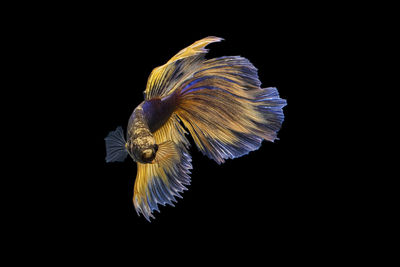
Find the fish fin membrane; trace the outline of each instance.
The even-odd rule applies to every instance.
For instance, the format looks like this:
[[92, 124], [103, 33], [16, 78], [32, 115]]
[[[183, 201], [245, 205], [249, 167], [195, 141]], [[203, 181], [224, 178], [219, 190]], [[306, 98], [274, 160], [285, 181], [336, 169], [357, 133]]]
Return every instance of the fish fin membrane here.
[[158, 164], [163, 164], [173, 158], [174, 154], [172, 151], [175, 151], [175, 144], [173, 141], [169, 140], [157, 145], [159, 146], [156, 154], [155, 162]]
[[247, 59], [237, 56], [228, 56], [203, 61], [201, 66], [191, 77], [183, 83], [177, 92], [178, 100], [175, 112], [189, 131], [200, 151], [219, 164], [230, 158], [236, 158], [258, 149], [264, 139], [273, 142], [277, 137], [277, 133], [280, 129], [284, 119], [283, 108], [286, 104], [286, 100], [280, 98], [276, 88], [260, 88], [261, 83], [258, 77], [257, 70]]
[[191, 76], [200, 66], [204, 56], [208, 51], [205, 47], [210, 43], [222, 41], [224, 39], [211, 36], [202, 39], [183, 49], [173, 57], [165, 64], [154, 69], [151, 73], [148, 79], [146, 88], [144, 92], [146, 100], [159, 97], [159, 98], [164, 97], [175, 91], [180, 85], [183, 82]]
[[134, 206], [138, 215], [142, 214], [149, 221], [154, 218], [153, 211], [159, 211], [158, 206], [160, 204], [164, 206], [167, 204], [173, 206], [176, 201], [176, 197], [181, 198], [181, 194], [185, 190], [187, 190], [186, 186], [190, 184], [190, 169], [192, 169], [191, 158], [188, 152], [189, 143], [184, 135], [187, 133], [181, 125], [177, 116], [173, 114], [167, 122], [153, 134], [157, 144], [159, 145], [154, 164], [145, 164], [137, 163], [137, 175], [134, 187], [134, 193], [133, 200]]
[[128, 154], [128, 153], [125, 147], [126, 141], [125, 141], [122, 127], [119, 126], [115, 131], [111, 131], [105, 139], [106, 151], [106, 157], [105, 159], [107, 163], [112, 162], [123, 162], [126, 158]]

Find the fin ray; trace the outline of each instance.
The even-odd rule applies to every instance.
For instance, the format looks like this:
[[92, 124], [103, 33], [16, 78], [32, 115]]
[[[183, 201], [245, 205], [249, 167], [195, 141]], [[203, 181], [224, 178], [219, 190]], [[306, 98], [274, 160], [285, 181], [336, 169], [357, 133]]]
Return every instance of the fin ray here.
[[173, 206], [176, 201], [176, 197], [182, 198], [181, 193], [185, 190], [187, 190], [186, 186], [190, 184], [190, 169], [192, 169], [191, 158], [187, 150], [189, 143], [184, 135], [187, 133], [180, 124], [177, 116], [173, 114], [167, 122], [159, 129], [153, 133], [154, 137], [159, 148], [156, 154], [155, 164], [145, 164], [137, 163], [138, 170], [134, 188], [134, 194], [133, 203], [138, 214], [143, 214], [148, 221], [153, 217], [153, 211], [159, 211], [158, 205], [169, 205]]
[[204, 48], [211, 43], [221, 41], [223, 38], [207, 37], [182, 50], [178, 53], [165, 64], [154, 69], [149, 77], [145, 92], [145, 100], [174, 96], [174, 110], [168, 121], [153, 133], [156, 142], [159, 146], [159, 150], [156, 155], [155, 164], [138, 164], [137, 176], [135, 181], [133, 202], [137, 213], [143, 214], [146, 219], [154, 218], [153, 211], [159, 211], [158, 204], [173, 206], [177, 199], [190, 183], [191, 158], [188, 151], [190, 145], [185, 136], [187, 132], [181, 122], [192, 136], [195, 143], [201, 152], [219, 164], [223, 163], [226, 159], [239, 157], [259, 148], [263, 140], [273, 141], [277, 139], [277, 134], [280, 129], [284, 119], [283, 108], [286, 104], [286, 100], [281, 99], [276, 88], [261, 88], [261, 83], [258, 77], [257, 69], [251, 64], [249, 60], [238, 56], [228, 56], [205, 60], [204, 55], [208, 50]]
[[173, 57], [165, 64], [154, 69], [151, 73], [148, 79], [146, 88], [144, 92], [145, 94], [145, 99], [148, 100], [157, 97], [165, 97], [179, 87], [180, 83], [184, 81], [192, 75], [200, 66], [204, 54], [209, 51], [205, 48], [208, 44], [221, 41], [222, 38], [210, 36], [202, 39], [183, 49]]
[[105, 158], [107, 163], [112, 162], [123, 162], [126, 158], [128, 154], [127, 149], [126, 151], [125, 144], [126, 142], [124, 136], [122, 127], [119, 126], [115, 131], [111, 131], [105, 139], [106, 149], [106, 158]]
[[260, 88], [261, 83], [258, 78], [257, 69], [245, 58], [236, 56], [216, 58], [204, 61], [201, 68], [189, 79], [183, 84], [178, 92], [178, 101], [176, 113], [189, 131], [200, 151], [218, 163], [223, 163], [226, 159], [239, 157], [259, 148], [263, 140], [273, 141], [277, 139], [277, 135], [284, 118], [282, 109], [286, 104], [286, 100], [280, 98], [276, 88]]

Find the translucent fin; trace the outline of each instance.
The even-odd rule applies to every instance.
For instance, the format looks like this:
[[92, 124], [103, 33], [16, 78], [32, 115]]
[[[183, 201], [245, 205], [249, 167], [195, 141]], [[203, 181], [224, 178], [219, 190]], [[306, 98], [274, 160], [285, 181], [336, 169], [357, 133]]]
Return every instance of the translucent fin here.
[[168, 204], [174, 206], [173, 202], [176, 202], [176, 197], [182, 198], [181, 197], [180, 193], [188, 189], [184, 186], [190, 184], [190, 179], [191, 159], [189, 155], [190, 154], [182, 153], [175, 145], [173, 150], [168, 152], [168, 156], [159, 161], [155, 164], [144, 164], [138, 163], [138, 171], [135, 183], [133, 200], [136, 211], [144, 215], [147, 220], [154, 217], [152, 213], [155, 210], [159, 211], [158, 208], [158, 204], [164, 205]]
[[167, 161], [174, 156], [173, 155], [173, 154], [175, 150], [175, 145], [173, 141], [169, 140], [157, 145], [159, 146], [156, 154], [155, 163], [160, 164], [161, 164]]
[[210, 36], [202, 39], [194, 43], [190, 46], [182, 50], [178, 53], [165, 64], [154, 69], [150, 75], [147, 84], [145, 92], [145, 99], [148, 100], [157, 97], [164, 97], [178, 88], [180, 84], [190, 77], [199, 67], [204, 55], [208, 50], [204, 48], [211, 43], [223, 40], [222, 38], [214, 37]]
[[176, 197], [181, 198], [181, 193], [188, 188], [184, 186], [190, 184], [190, 169], [192, 169], [191, 158], [187, 150], [189, 144], [187, 140], [184, 136], [186, 132], [180, 124], [176, 115], [172, 115], [168, 122], [153, 134], [157, 144], [159, 145], [154, 164], [137, 164], [138, 169], [134, 189], [133, 203], [138, 214], [143, 214], [146, 219], [150, 222], [150, 218], [154, 218], [153, 211], [159, 211], [158, 204], [164, 205], [168, 204], [174, 206], [173, 202], [176, 202]]
[[128, 153], [125, 147], [126, 141], [125, 141], [122, 127], [119, 126], [115, 131], [111, 131], [105, 139], [106, 149], [106, 161], [107, 163], [112, 162], [121, 162], [125, 160], [128, 154]]
[[261, 83], [258, 78], [257, 70], [246, 58], [237, 57], [222, 57], [204, 61], [201, 68], [189, 79], [183, 84], [177, 93], [179, 94], [177, 107], [175, 111], [191, 134], [198, 148], [206, 155], [220, 164], [226, 159], [239, 157], [259, 148], [263, 139], [274, 141], [277, 137], [277, 133], [281, 127], [284, 117], [282, 109], [286, 104], [285, 100], [280, 98], [276, 88], [260, 88]]

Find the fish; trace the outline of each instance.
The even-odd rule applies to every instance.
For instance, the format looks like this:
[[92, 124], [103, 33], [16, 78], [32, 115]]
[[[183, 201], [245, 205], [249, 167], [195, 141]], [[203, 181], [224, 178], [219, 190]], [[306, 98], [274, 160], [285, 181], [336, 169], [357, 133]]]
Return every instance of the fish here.
[[148, 222], [155, 218], [154, 211], [160, 212], [159, 205], [174, 205], [191, 183], [192, 160], [189, 150], [191, 145], [186, 136], [190, 134], [199, 151], [220, 165], [229, 159], [237, 158], [259, 149], [264, 139], [273, 142], [278, 139], [277, 135], [284, 120], [283, 108], [288, 104], [285, 99], [280, 98], [277, 88], [273, 87], [262, 88], [257, 69], [248, 59], [240, 56], [224, 56], [216, 58], [206, 59], [207, 45], [224, 40], [223, 38], [209, 36], [193, 43], [179, 52], [163, 65], [153, 69], [148, 79], [144, 94], [144, 100], [133, 111], [128, 122], [126, 137], [121, 126], [109, 133], [105, 139], [106, 153], [106, 162], [123, 162], [129, 155], [137, 165], [137, 173], [133, 191], [133, 204], [138, 215], [143, 215]]

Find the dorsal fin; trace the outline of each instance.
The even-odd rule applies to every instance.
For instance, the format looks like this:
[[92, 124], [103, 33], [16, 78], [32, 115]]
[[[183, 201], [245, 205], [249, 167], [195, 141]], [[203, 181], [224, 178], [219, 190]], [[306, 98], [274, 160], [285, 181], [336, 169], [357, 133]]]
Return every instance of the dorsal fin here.
[[192, 75], [200, 66], [200, 62], [203, 60], [204, 56], [209, 50], [204, 48], [211, 43], [223, 40], [222, 38], [210, 36], [202, 39], [183, 49], [173, 57], [165, 64], [154, 69], [149, 76], [145, 92], [145, 99], [148, 100], [157, 97], [164, 97], [168, 95], [178, 88], [180, 84]]

